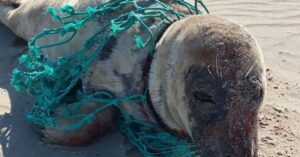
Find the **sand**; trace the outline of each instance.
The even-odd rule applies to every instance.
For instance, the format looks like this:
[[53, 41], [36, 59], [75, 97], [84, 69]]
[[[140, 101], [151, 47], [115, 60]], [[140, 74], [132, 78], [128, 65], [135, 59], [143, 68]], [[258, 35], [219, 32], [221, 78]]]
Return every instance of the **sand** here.
[[[258, 131], [259, 157], [296, 157], [300, 156], [300, 8], [300, 1], [296, 0], [285, 0], [283, 1], [273, 0], [205, 0], [212, 14], [219, 15], [236, 21], [246, 26], [254, 35], [261, 46], [263, 52], [267, 70], [267, 93], [265, 101], [260, 110]], [[40, 142], [31, 124], [26, 120], [24, 115], [31, 105], [33, 101], [31, 97], [23, 93], [16, 92], [9, 84], [11, 70], [18, 65], [18, 58], [26, 49], [26, 44], [2, 25], [0, 25], [0, 149], [0, 157], [59, 157], [105, 157], [132, 156], [132, 151], [131, 147], [119, 133], [112, 133], [99, 141], [89, 146], [81, 148], [77, 147], [72, 147], [50, 146]]]

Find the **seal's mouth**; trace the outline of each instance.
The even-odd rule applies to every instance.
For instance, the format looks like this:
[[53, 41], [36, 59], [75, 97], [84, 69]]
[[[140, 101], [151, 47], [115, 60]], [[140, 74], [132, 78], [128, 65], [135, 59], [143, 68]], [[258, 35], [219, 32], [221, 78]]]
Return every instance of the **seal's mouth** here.
[[257, 147], [255, 130], [256, 120], [251, 113], [245, 114], [238, 119], [233, 120], [229, 117], [219, 122], [212, 126], [208, 126], [201, 132], [193, 132], [193, 140], [196, 145], [197, 143], [197, 148], [202, 156], [221, 157], [257, 157], [256, 151]]

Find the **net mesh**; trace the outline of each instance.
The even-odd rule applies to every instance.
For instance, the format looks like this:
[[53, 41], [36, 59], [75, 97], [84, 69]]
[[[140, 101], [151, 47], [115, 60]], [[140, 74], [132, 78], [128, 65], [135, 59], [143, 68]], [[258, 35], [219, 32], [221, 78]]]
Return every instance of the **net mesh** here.
[[[109, 93], [104, 91], [98, 91], [88, 94], [78, 91], [73, 97], [71, 102], [67, 97], [69, 93], [98, 56], [102, 55], [103, 49], [112, 37], [116, 37], [121, 33], [129, 29], [137, 23], [146, 31], [147, 37], [142, 37], [137, 34], [132, 37], [135, 41], [138, 48], [143, 49], [147, 49], [148, 55], [152, 55], [157, 37], [155, 31], [165, 24], [171, 24], [174, 20], [173, 16], [177, 20], [184, 18], [187, 15], [174, 9], [164, 1], [156, 0], [151, 1], [154, 5], [143, 7], [135, 0], [112, 0], [94, 7], [90, 6], [83, 11], [75, 10], [71, 5], [66, 5], [60, 8], [60, 11], [53, 7], [47, 8], [47, 12], [50, 13], [54, 21], [61, 23], [63, 27], [57, 28], [45, 29], [34, 37], [28, 44], [29, 50], [27, 54], [22, 55], [19, 59], [20, 66], [13, 71], [11, 83], [17, 91], [23, 90], [35, 96], [35, 102], [31, 110], [27, 115], [28, 119], [36, 124], [66, 131], [75, 129], [94, 120], [97, 114], [106, 109], [112, 107], [119, 108], [121, 115], [121, 119], [119, 125], [120, 131], [125, 134], [144, 156], [150, 157], [159, 156], [171, 157], [176, 156], [194, 156], [196, 153], [188, 141], [182, 138], [161, 130], [156, 124], [135, 118], [121, 109], [120, 104], [126, 102], [137, 102], [146, 103], [146, 91], [125, 97], [115, 97]], [[43, 51], [52, 48], [67, 44], [79, 35], [79, 31], [92, 21], [103, 17], [106, 17], [109, 22], [104, 26], [98, 29], [96, 33], [85, 41], [81, 49], [75, 52], [69, 52], [73, 55], [61, 57], [54, 61], [43, 55]], [[184, 0], [175, 0], [171, 3], [176, 3], [183, 6], [192, 14], [204, 14], [201, 10], [209, 12], [202, 1], [196, 0], [191, 4]], [[80, 107], [90, 102], [97, 102], [105, 105], [96, 109], [90, 113], [80, 113]], [[52, 35], [61, 35], [60, 40], [55, 43], [49, 43], [45, 45], [38, 44], [38, 40], [45, 38]], [[154, 19], [158, 22], [156, 30], [150, 29], [146, 21], [149, 19]], [[60, 119], [67, 119], [71, 119], [72, 123], [68, 126], [57, 123]], [[64, 108], [62, 114], [53, 114], [57, 108]], [[125, 8], [131, 8], [121, 13], [117, 12]], [[112, 13], [116, 13], [113, 17]]]

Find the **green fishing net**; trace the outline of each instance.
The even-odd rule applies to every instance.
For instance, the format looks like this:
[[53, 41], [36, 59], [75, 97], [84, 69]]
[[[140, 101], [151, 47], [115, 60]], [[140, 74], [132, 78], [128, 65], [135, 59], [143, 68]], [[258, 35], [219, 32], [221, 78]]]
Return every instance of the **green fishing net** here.
[[[20, 66], [13, 71], [11, 83], [17, 91], [23, 90], [35, 96], [35, 102], [31, 110], [27, 115], [28, 119], [38, 125], [45, 126], [66, 131], [75, 129], [84, 124], [91, 122], [99, 112], [111, 107], [119, 108], [121, 115], [121, 120], [119, 124], [120, 131], [125, 134], [132, 143], [144, 156], [148, 157], [163, 156], [168, 157], [179, 156], [186, 157], [195, 155], [196, 153], [187, 140], [162, 130], [156, 124], [135, 118], [121, 109], [120, 104], [126, 102], [138, 102], [146, 104], [146, 91], [125, 97], [115, 97], [109, 93], [104, 91], [96, 91], [91, 94], [86, 94], [78, 90], [71, 102], [67, 96], [80, 79], [97, 57], [102, 55], [103, 49], [110, 39], [129, 29], [138, 22], [148, 36], [147, 38], [135, 35], [131, 38], [136, 42], [136, 46], [141, 49], [147, 49], [148, 55], [152, 55], [157, 37], [155, 31], [151, 30], [145, 21], [151, 19], [158, 21], [156, 25], [158, 29], [165, 24], [170, 24], [176, 20], [184, 18], [186, 14], [174, 9], [163, 0], [151, 0], [145, 1], [156, 5], [143, 7], [138, 0], [112, 0], [94, 7], [90, 6], [83, 11], [75, 10], [72, 6], [68, 5], [63, 6], [59, 11], [55, 8], [51, 7], [47, 9], [54, 21], [61, 23], [63, 27], [47, 29], [38, 34], [28, 43], [29, 53], [22, 55], [19, 59]], [[42, 51], [62, 45], [67, 44], [80, 34], [78, 32], [91, 22], [104, 17], [110, 22], [99, 28], [93, 28], [98, 31], [85, 41], [81, 49], [75, 52], [70, 52], [71, 56], [63, 56], [54, 61], [49, 59]], [[173, 0], [172, 3], [177, 3], [187, 9], [190, 14], [203, 14], [203, 11], [209, 13], [202, 1], [196, 0], [191, 4], [184, 0]], [[105, 105], [86, 115], [77, 111], [83, 106], [90, 102], [97, 102]], [[39, 45], [38, 40], [52, 35], [61, 35], [60, 40], [55, 43], [48, 43], [48, 45]], [[68, 126], [60, 126], [57, 122], [61, 119], [67, 119], [71, 119], [73, 123]], [[63, 108], [62, 114], [53, 114], [57, 108]], [[123, 8], [131, 8], [121, 14], [117, 11], [127, 10]]]

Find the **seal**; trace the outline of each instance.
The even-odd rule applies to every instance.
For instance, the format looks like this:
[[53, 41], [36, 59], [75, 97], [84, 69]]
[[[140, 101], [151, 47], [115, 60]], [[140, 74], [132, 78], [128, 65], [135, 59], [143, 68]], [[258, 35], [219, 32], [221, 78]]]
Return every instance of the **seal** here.
[[[125, 96], [141, 92], [146, 84], [143, 80], [143, 69], [149, 54], [135, 47], [135, 43], [130, 37], [139, 33], [144, 36], [144, 32], [139, 31], [139, 26], [136, 25], [135, 27], [121, 35], [118, 39], [112, 39], [104, 49], [103, 56], [99, 56], [98, 61], [93, 64], [83, 77], [75, 90], [82, 90], [86, 93], [91, 93], [96, 90], [103, 90], [108, 91], [118, 97]], [[51, 28], [62, 27], [58, 22], [54, 22], [49, 15], [44, 13], [47, 7], [54, 7], [59, 8], [66, 4], [70, 5], [77, 10], [83, 10], [88, 6], [94, 6], [108, 1], [106, 0], [90, 0], [86, 1], [72, 0], [51, 1], [41, 0], [32, 4], [27, 0], [0, 0], [0, 21], [17, 35], [27, 41], [46, 28]], [[88, 144], [94, 141], [95, 137], [101, 137], [111, 130], [114, 125], [114, 117], [117, 117], [113, 109], [107, 109], [107, 111], [99, 113], [95, 120], [72, 131], [62, 131], [46, 127], [38, 128], [37, 132], [41, 137], [44, 142], [56, 144], [71, 145], [83, 145]], [[80, 34], [67, 44], [57, 47], [50, 48], [43, 52], [50, 60], [56, 60], [60, 57], [70, 55], [70, 52], [75, 52], [81, 49], [84, 41], [97, 32], [96, 28], [100, 28], [110, 21], [103, 19], [99, 19], [102, 21], [92, 21], [77, 33]], [[139, 118], [145, 119], [149, 119], [144, 108], [133, 108], [128, 104], [123, 104], [125, 110]], [[89, 113], [103, 105], [96, 103], [84, 105], [81, 110], [82, 113]], [[52, 36], [49, 38], [44, 38], [38, 41], [40, 45], [54, 43], [60, 39], [60, 36]], [[62, 119], [58, 122], [60, 126], [67, 126], [74, 121], [67, 119]], [[54, 114], [60, 114], [63, 109], [59, 107]], [[140, 1], [144, 5], [153, 5], [150, 2]], [[124, 49], [124, 45], [132, 45], [131, 49]], [[166, 1], [166, 3], [171, 3]]]
[[234, 22], [215, 16], [190, 16], [171, 25], [164, 33], [157, 45], [150, 72], [150, 80], [149, 84], [151, 100], [154, 108], [160, 120], [169, 127], [174, 130], [187, 133], [197, 145], [200, 156], [229, 157], [253, 157], [257, 156], [257, 114], [264, 97], [266, 84], [264, 63], [261, 50], [257, 42], [252, 35], [248, 32], [246, 28]]
[[[104, 58], [100, 58], [91, 66], [86, 74], [82, 79], [82, 89], [86, 92], [92, 92], [96, 90], [106, 90], [117, 96], [125, 96], [139, 92], [149, 84], [149, 100], [154, 116], [138, 105], [121, 104], [125, 110], [136, 117], [163, 124], [167, 128], [179, 134], [184, 134], [191, 138], [200, 156], [225, 157], [257, 157], [257, 115], [265, 93], [265, 73], [262, 52], [255, 38], [248, 32], [246, 28], [232, 21], [215, 16], [206, 15], [204, 16], [189, 16], [174, 23], [162, 32], [162, 36], [156, 44], [155, 52], [151, 63], [150, 70], [145, 72], [149, 55], [134, 47], [127, 48], [123, 45], [135, 45], [131, 38], [132, 34], [143, 34], [137, 25], [120, 35], [117, 39], [112, 40]], [[45, 27], [54, 26], [50, 18], [40, 14], [43, 9], [39, 10], [35, 3], [21, 3], [18, 8], [0, 5], [0, 20], [18, 35], [27, 40]], [[99, 130], [103, 136], [108, 130], [98, 126], [112, 126], [114, 114], [113, 110], [104, 115], [100, 116], [90, 124], [74, 131], [71, 138], [65, 135], [69, 133], [45, 128], [41, 131], [48, 143], [70, 144], [75, 140], [78, 144], [87, 143], [91, 138], [86, 136], [94, 135]], [[56, 54], [48, 53], [49, 58], [55, 59], [67, 52], [73, 52], [84, 39], [93, 31], [92, 27], [99, 27], [99, 23], [93, 23], [82, 30], [82, 40], [78, 39], [61, 49], [56, 49]], [[38, 6], [42, 8], [52, 5], [58, 6], [47, 1], [39, 1]], [[89, 111], [102, 104], [91, 104], [80, 112]], [[82, 4], [79, 0], [73, 5], [82, 7], [89, 2]], [[55, 37], [42, 42], [54, 41]], [[39, 22], [43, 17], [43, 25]], [[67, 3], [76, 1], [63, 1]], [[12, 24], [18, 22], [18, 26]], [[69, 122], [61, 121], [66, 124]]]

